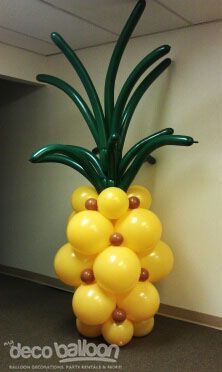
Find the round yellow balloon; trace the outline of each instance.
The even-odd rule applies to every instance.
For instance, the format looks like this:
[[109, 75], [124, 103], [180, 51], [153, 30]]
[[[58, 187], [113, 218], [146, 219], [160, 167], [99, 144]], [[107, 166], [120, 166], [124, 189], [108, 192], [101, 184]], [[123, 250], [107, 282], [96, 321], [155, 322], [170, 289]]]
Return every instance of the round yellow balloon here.
[[109, 240], [110, 235], [113, 233], [113, 224], [107, 219], [98, 212], [96, 211], [81, 211], [73, 216], [69, 222], [67, 228], [67, 234], [68, 240], [75, 249], [81, 253], [87, 255], [91, 255], [96, 254], [100, 252], [105, 248], [110, 245]]
[[152, 212], [148, 210], [142, 208], [138, 208], [132, 210], [128, 212], [121, 218], [117, 222], [114, 228], [116, 232], [121, 233], [124, 239], [124, 245], [130, 248], [140, 255], [145, 255], [149, 253], [155, 246], [160, 239], [162, 232], [162, 228], [161, 223], [157, 216]]
[[111, 292], [116, 293], [120, 293], [128, 291], [132, 289], [136, 284], [139, 278], [141, 270], [140, 262], [136, 254], [130, 249], [126, 247], [121, 247], [111, 246], [107, 248], [96, 257], [93, 267], [95, 278], [98, 284], [104, 289]]
[[132, 340], [134, 330], [132, 322], [127, 319], [123, 322], [121, 323], [117, 323], [115, 322], [111, 319], [110, 319], [102, 325], [102, 334], [107, 343], [112, 344], [117, 344], [118, 346], [122, 346], [130, 342], [131, 338]]
[[60, 248], [56, 254], [54, 261], [54, 268], [56, 273], [60, 280], [66, 284], [74, 287], [79, 286], [82, 282], [80, 278], [81, 272], [85, 269], [92, 268], [93, 264], [93, 259], [86, 256], [81, 256], [75, 253], [70, 243], [67, 243]]
[[138, 282], [134, 288], [128, 293], [124, 295], [120, 295], [117, 299], [117, 304], [119, 308], [126, 310], [127, 318], [135, 322], [143, 321], [153, 316], [158, 310], [160, 302], [159, 295], [157, 290], [152, 283], [147, 281], [143, 282]]
[[150, 318], [139, 322], [135, 322], [133, 323], [134, 329], [134, 336], [138, 337], [142, 337], [148, 335], [152, 330], [154, 326], [154, 317], [152, 317]]
[[101, 324], [108, 320], [116, 306], [116, 301], [114, 297], [109, 294], [105, 293], [97, 284], [92, 284], [88, 285], [82, 285], [78, 287], [74, 294], [72, 304], [74, 313], [79, 320], [84, 323], [88, 325], [96, 325]]
[[150, 193], [148, 189], [142, 186], [138, 185], [131, 185], [127, 191], [128, 198], [129, 197], [136, 196], [140, 201], [140, 208], [142, 208], [149, 209], [151, 205], [152, 201], [152, 198]]
[[129, 206], [129, 202], [127, 194], [121, 189], [116, 187], [110, 187], [105, 189], [99, 194], [97, 202], [98, 204], [98, 208], [99, 212], [107, 218], [112, 219], [117, 219], [127, 211]]
[[98, 194], [94, 188], [90, 186], [82, 186], [74, 190], [71, 196], [71, 204], [74, 210], [77, 212], [84, 210], [85, 210], [85, 202], [90, 198], [98, 199]]
[[80, 334], [86, 337], [92, 338], [97, 337], [101, 335], [101, 325], [88, 325], [82, 322], [77, 318], [76, 319], [76, 324], [77, 330], [78, 330]]
[[173, 267], [174, 262], [174, 258], [173, 253], [169, 246], [161, 240], [156, 246], [153, 251], [146, 256], [141, 259], [141, 266], [147, 269], [149, 273], [149, 281], [152, 282], [156, 282], [162, 279], [168, 275], [171, 271]]

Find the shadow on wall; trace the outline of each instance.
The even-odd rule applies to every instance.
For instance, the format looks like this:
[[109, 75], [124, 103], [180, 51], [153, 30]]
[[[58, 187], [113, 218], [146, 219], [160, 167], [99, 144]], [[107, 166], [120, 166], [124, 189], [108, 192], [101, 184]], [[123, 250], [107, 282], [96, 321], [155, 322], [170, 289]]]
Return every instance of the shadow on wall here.
[[[174, 252], [175, 258], [175, 263], [174, 270], [167, 279], [167, 283], [158, 283], [157, 287], [161, 292], [163, 304], [166, 298], [172, 305], [174, 302], [180, 307], [185, 308], [187, 303], [189, 303], [190, 309], [198, 311], [207, 312], [206, 304], [213, 301], [213, 294], [207, 281], [203, 282], [204, 273], [209, 273], [209, 265], [211, 265], [213, 260], [212, 255], [209, 250], [209, 238], [212, 242], [212, 246], [215, 246], [215, 237], [219, 228], [216, 224], [214, 218], [218, 221], [215, 217], [208, 220], [208, 225], [206, 225], [206, 215], [213, 216], [214, 206], [211, 199], [206, 198], [207, 190], [213, 187], [213, 179], [210, 186], [206, 163], [203, 164], [203, 158], [196, 155], [196, 162], [192, 164], [192, 154], [187, 154], [183, 167], [172, 175], [168, 167], [165, 175], [161, 180], [161, 190], [156, 188], [157, 192], [153, 201], [159, 201], [155, 205], [155, 210], [164, 222], [164, 231], [163, 240], [167, 242]], [[169, 159], [169, 163], [172, 159], [172, 166], [175, 161], [172, 151]], [[160, 160], [160, 166], [163, 166], [163, 158], [164, 154], [162, 154]], [[218, 186], [215, 183], [214, 189], [215, 195]], [[176, 194], [174, 185], [177, 185]], [[194, 196], [195, 190], [199, 190]], [[215, 270], [218, 269], [214, 264]], [[197, 297], [198, 299], [198, 308], [197, 305]]]
[[159, 82], [161, 86], [159, 93], [158, 105], [157, 105], [154, 119], [155, 131], [160, 130], [165, 127], [166, 120], [165, 119], [166, 110], [168, 105], [169, 97], [169, 92], [171, 87], [172, 79], [173, 74], [174, 76], [175, 63], [173, 60], [168, 70], [166, 71], [165, 75], [165, 79], [163, 79]]
[[22, 97], [26, 96], [30, 94], [37, 89], [41, 88], [41, 86], [37, 86], [26, 83], [25, 83], [18, 81], [10, 80], [2, 78], [0, 78], [0, 106], [3, 106], [12, 102], [17, 101]]
[[[130, 126], [129, 127], [125, 145], [124, 146], [124, 154], [128, 151], [130, 147], [134, 145], [136, 141], [142, 140], [142, 138], [160, 130], [166, 127], [166, 121], [165, 117], [168, 104], [169, 96], [168, 92], [171, 89], [172, 77], [174, 73], [174, 61], [167, 70], [159, 80], [155, 81], [155, 87], [151, 87], [142, 98], [138, 105], [138, 108], [135, 110], [134, 117]], [[154, 151], [153, 156], [156, 157], [156, 151]], [[149, 166], [149, 172], [151, 169]]]

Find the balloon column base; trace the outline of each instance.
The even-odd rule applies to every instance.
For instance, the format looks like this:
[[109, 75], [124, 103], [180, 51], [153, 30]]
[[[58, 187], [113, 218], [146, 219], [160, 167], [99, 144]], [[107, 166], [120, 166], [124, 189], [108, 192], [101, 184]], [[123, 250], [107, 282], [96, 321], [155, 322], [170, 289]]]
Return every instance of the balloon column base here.
[[77, 317], [76, 322], [76, 327], [81, 336], [88, 338], [95, 338], [101, 336], [103, 337], [105, 341], [109, 344], [115, 344], [119, 346], [123, 346], [127, 344], [131, 341], [133, 337], [143, 337], [148, 335], [153, 330], [154, 326], [154, 317], [138, 322], [132, 322], [126, 319], [124, 322], [120, 323], [114, 322], [113, 320], [109, 320], [102, 325], [98, 325], [94, 326], [85, 324], [81, 322]]

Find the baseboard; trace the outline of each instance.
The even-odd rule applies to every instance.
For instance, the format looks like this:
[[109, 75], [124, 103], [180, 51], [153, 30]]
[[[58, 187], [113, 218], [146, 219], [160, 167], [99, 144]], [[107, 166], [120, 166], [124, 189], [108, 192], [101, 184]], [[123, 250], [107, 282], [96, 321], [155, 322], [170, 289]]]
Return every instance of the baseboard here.
[[15, 277], [17, 277], [21, 279], [25, 279], [36, 283], [44, 285], [63, 290], [70, 292], [73, 292], [73, 288], [69, 286], [62, 283], [59, 279], [51, 277], [41, 274], [21, 269], [7, 266], [3, 265], [0, 264], [0, 273]]
[[[169, 305], [161, 303], [158, 313], [160, 315], [172, 318], [205, 326], [222, 330], [222, 317], [215, 316], [182, 308]], [[73, 292], [73, 288], [64, 284], [58, 279], [43, 275], [38, 273], [34, 273], [26, 270], [0, 265], [0, 273], [2, 273], [11, 276], [16, 277], [38, 283], [39, 284], [45, 285], [62, 290]]]
[[160, 315], [193, 323], [217, 329], [222, 330], [222, 317], [215, 316], [207, 314], [182, 308], [161, 303], [160, 306], [158, 313]]

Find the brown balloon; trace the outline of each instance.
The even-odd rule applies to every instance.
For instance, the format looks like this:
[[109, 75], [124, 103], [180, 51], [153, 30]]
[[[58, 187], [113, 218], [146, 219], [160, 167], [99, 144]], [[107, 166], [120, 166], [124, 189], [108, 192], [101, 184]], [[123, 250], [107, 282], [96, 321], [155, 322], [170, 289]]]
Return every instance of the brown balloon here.
[[117, 308], [113, 311], [112, 315], [112, 318], [115, 322], [120, 323], [122, 323], [126, 318], [126, 314], [125, 310], [118, 308]]
[[121, 245], [123, 241], [123, 237], [122, 234], [118, 233], [114, 232], [116, 233], [113, 233], [110, 237], [110, 243], [115, 246], [117, 246]]
[[93, 270], [89, 268], [90, 269], [84, 269], [81, 273], [80, 277], [83, 282], [87, 284], [91, 284], [95, 279], [94, 275]]
[[140, 203], [140, 202], [139, 198], [135, 196], [131, 196], [129, 199], [129, 209], [135, 209], [139, 207]]
[[147, 269], [143, 268], [141, 268], [141, 272], [140, 276], [139, 281], [146, 281], [149, 277], [149, 273]]
[[97, 200], [93, 198], [89, 198], [85, 203], [85, 208], [89, 210], [97, 210], [98, 208], [97, 204]]

